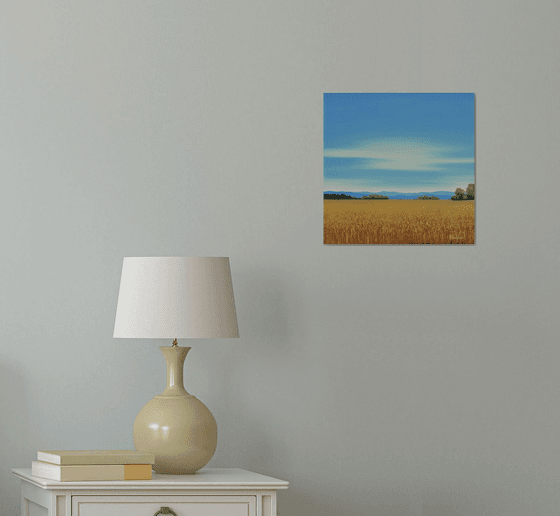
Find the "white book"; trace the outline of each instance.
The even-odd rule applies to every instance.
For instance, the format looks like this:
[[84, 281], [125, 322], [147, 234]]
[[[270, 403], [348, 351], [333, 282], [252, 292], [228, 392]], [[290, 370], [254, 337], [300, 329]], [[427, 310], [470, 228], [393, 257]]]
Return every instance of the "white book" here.
[[58, 481], [78, 481], [101, 480], [150, 480], [152, 475], [152, 468], [150, 464], [109, 464], [87, 465], [59, 465], [38, 461], [32, 461], [32, 475]]
[[43, 450], [37, 452], [37, 460], [43, 462], [60, 465], [126, 464], [155, 464], [155, 455], [150, 453], [135, 451], [137, 450]]

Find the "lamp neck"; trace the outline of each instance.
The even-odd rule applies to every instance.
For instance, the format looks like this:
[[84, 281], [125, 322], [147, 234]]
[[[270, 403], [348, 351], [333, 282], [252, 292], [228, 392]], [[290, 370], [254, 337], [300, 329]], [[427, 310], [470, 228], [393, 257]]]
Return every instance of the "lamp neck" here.
[[183, 383], [183, 374], [184, 362], [187, 354], [191, 348], [189, 347], [180, 347], [175, 345], [173, 346], [166, 346], [160, 347], [167, 364], [167, 385], [161, 396], [167, 396], [188, 395], [189, 393], [185, 389]]

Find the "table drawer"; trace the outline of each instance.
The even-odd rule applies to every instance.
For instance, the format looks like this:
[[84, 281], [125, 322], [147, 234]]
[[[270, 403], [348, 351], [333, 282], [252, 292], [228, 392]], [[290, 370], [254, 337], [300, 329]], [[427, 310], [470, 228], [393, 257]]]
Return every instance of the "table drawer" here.
[[[72, 516], [153, 516], [160, 511], [160, 515], [166, 514], [180, 516], [256, 516], [256, 496], [224, 496], [220, 495], [210, 496], [170, 496], [163, 495], [159, 496], [72, 496]], [[174, 513], [166, 512], [163, 508], [169, 508]]]

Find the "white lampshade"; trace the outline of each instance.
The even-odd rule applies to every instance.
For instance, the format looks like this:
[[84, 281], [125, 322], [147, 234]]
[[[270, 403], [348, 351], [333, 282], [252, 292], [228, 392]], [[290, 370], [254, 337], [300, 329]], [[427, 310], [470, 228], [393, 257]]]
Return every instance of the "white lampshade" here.
[[125, 257], [123, 264], [113, 337], [120, 338], [230, 338], [239, 336], [229, 262], [228, 257]]

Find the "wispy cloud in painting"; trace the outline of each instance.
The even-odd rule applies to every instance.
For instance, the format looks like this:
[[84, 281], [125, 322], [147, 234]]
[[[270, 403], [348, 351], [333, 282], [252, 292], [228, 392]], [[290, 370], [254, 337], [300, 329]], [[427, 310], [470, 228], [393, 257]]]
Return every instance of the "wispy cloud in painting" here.
[[348, 158], [362, 160], [364, 162], [354, 162], [353, 168], [416, 171], [435, 171], [442, 170], [446, 165], [457, 164], [474, 163], [474, 157], [464, 157], [470, 150], [461, 147], [428, 143], [419, 138], [405, 138], [405, 140], [381, 138], [373, 139], [369, 142], [359, 142], [355, 145], [347, 148], [324, 148], [324, 158]]

